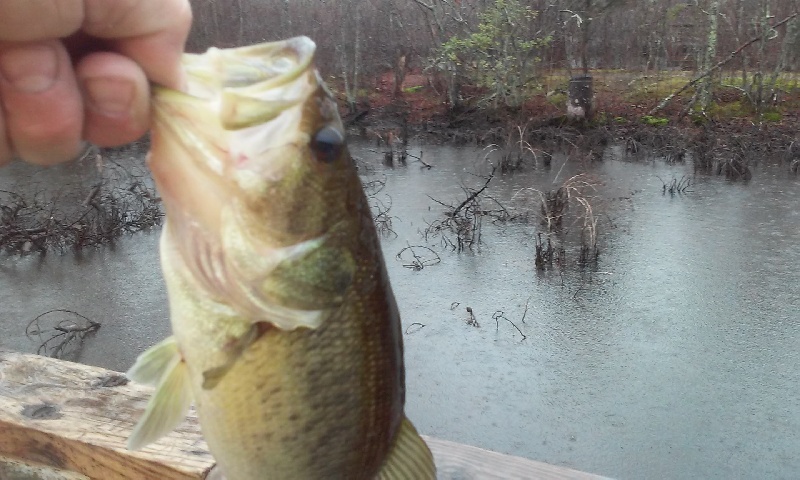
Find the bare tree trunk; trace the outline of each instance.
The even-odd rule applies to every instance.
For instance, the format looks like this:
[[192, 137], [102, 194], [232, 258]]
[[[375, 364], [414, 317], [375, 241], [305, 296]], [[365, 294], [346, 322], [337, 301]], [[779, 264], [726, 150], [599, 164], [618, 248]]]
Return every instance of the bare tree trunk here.
[[[341, 38], [341, 44], [337, 47], [340, 52], [340, 60], [345, 91], [346, 101], [350, 113], [355, 113], [357, 109], [357, 101], [359, 85], [360, 64], [361, 30], [362, 28], [359, 16], [360, 8], [356, 5], [354, 9], [353, 0], [344, 0], [342, 4], [340, 12], [341, 16], [340, 18], [341, 26], [340, 30]], [[349, 32], [354, 32], [354, 36], [352, 40], [347, 36]], [[348, 54], [349, 46], [352, 45], [352, 55]]]
[[581, 66], [584, 76], [588, 76], [589, 74], [588, 48], [589, 48], [591, 19], [592, 11], [592, 0], [585, 0], [584, 3], [583, 20], [581, 24]]
[[407, 61], [407, 56], [404, 46], [399, 46], [396, 50], [395, 57], [393, 63], [393, 82], [392, 97], [396, 98], [402, 95], [402, 86], [405, 80]]
[[[413, 0], [423, 14], [429, 27], [433, 43], [438, 46], [444, 44], [454, 32], [448, 31], [447, 25], [455, 26], [454, 30], [459, 31], [469, 28], [469, 23], [463, 18], [461, 9], [466, 8], [463, 2], [451, 2], [447, 0]], [[459, 109], [461, 102], [461, 68], [453, 61], [442, 61], [436, 69], [443, 75], [446, 88], [448, 105], [451, 110]]]
[[797, 28], [797, 21], [793, 19], [787, 26], [781, 46], [779, 58], [767, 82], [767, 87], [770, 100], [773, 105], [779, 101], [779, 94], [776, 86], [778, 78], [782, 72], [786, 69], [788, 56], [793, 46], [793, 38]]
[[[745, 23], [744, 19], [745, 11], [744, 7], [745, 3], [745, 0], [737, 0], [737, 42], [741, 42], [745, 35]], [[742, 88], [746, 88], [748, 84], [748, 56], [746, 52], [743, 52], [741, 56], [742, 65], [741, 68]]]
[[[716, 54], [718, 28], [719, 0], [712, 0], [707, 14], [709, 22], [707, 41], [702, 64], [702, 70], [706, 70], [710, 68]], [[709, 74], [702, 83], [699, 96], [701, 109], [704, 111], [708, 108], [712, 97], [713, 81], [713, 75]]]
[[768, 0], [761, 0], [761, 11], [759, 17], [759, 29], [761, 36], [759, 44], [758, 55], [756, 60], [757, 70], [754, 76], [753, 80], [755, 91], [754, 97], [756, 110], [756, 116], [760, 121], [763, 110], [764, 98], [764, 74], [766, 47], [772, 28], [768, 23], [769, 11], [769, 4]]

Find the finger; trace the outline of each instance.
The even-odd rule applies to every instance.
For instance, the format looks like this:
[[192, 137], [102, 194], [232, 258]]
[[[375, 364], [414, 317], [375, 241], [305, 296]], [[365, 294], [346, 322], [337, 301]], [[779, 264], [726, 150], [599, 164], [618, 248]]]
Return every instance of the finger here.
[[0, 18], [2, 22], [0, 29], [0, 41], [30, 41], [64, 37], [78, 30], [82, 25], [84, 18], [84, 0], [1, 0], [0, 5]]
[[66, 50], [57, 40], [27, 43], [0, 43], [0, 96], [11, 150], [24, 159], [33, 163], [49, 165], [69, 160], [77, 156], [82, 146], [81, 135], [83, 124], [83, 109], [82, 100]]
[[182, 72], [180, 66], [180, 58], [191, 26], [192, 16], [189, 0], [85, 0], [85, 17], [82, 28], [88, 35], [111, 40], [116, 50], [130, 57], [141, 65], [148, 77], [155, 82], [173, 88], [180, 88], [182, 84]]
[[182, 74], [179, 61], [190, 29], [192, 16], [189, 0], [0, 0], [0, 41], [33, 41], [67, 37], [81, 30], [89, 35], [110, 40], [119, 52], [129, 56], [139, 63], [152, 81], [174, 88], [181, 88]]
[[76, 67], [76, 73], [79, 83], [84, 94], [85, 106], [84, 138], [97, 145], [107, 147], [120, 145], [131, 142], [143, 136], [148, 128], [149, 120], [149, 87], [147, 79], [141, 68], [129, 58], [115, 53], [102, 52], [92, 54], [82, 59]]

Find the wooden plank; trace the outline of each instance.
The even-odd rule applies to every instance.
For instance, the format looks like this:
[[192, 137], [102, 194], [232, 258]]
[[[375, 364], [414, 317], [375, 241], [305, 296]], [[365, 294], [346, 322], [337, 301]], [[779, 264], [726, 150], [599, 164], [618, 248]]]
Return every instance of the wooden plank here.
[[545, 480], [609, 480], [608, 478], [567, 468], [530, 460], [444, 440], [433, 438], [423, 435], [434, 456], [437, 469], [438, 480], [528, 480], [532, 479]]
[[87, 476], [77, 473], [46, 466], [32, 462], [13, 459], [6, 457], [0, 456], [0, 480], [91, 480]]
[[[140, 417], [152, 392], [151, 388], [127, 382], [121, 374], [100, 368], [43, 357], [0, 350], [0, 480], [15, 479], [82, 480], [86, 478], [108, 480], [186, 480], [191, 479], [222, 480], [203, 439], [193, 409], [186, 421], [167, 437], [139, 452], [128, 451], [125, 446], [128, 435]], [[425, 437], [434, 455], [440, 480], [498, 479], [599, 480], [603, 477], [443, 440]]]
[[120, 374], [103, 369], [34, 355], [28, 355], [0, 350], [0, 455], [79, 473], [92, 478], [107, 480], [155, 479], [174, 480], [203, 479], [214, 463], [201, 434], [196, 417], [192, 415], [175, 431], [168, 436], [138, 452], [127, 451], [125, 445], [128, 435], [140, 417], [153, 389], [130, 383]]

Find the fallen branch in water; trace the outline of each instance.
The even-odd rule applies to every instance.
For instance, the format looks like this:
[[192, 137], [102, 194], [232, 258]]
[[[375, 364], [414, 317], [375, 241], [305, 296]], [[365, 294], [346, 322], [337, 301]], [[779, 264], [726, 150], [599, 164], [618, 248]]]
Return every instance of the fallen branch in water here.
[[[442, 242], [444, 246], [461, 252], [480, 243], [480, 238], [482, 218], [489, 213], [480, 207], [480, 196], [487, 188], [494, 176], [495, 168], [493, 167], [489, 175], [481, 178], [485, 181], [481, 187], [473, 190], [465, 186], [461, 186], [467, 198], [457, 206], [447, 204], [429, 196], [432, 200], [448, 209], [444, 214], [444, 219], [433, 221], [425, 230], [424, 235], [426, 240], [431, 236], [441, 235]], [[445, 232], [450, 232], [456, 235], [455, 243], [446, 236]]]
[[[408, 326], [405, 332], [407, 334], [415, 333], [417, 332], [426, 326], [427, 325], [418, 322], [414, 322]], [[419, 327], [412, 331], [409, 331], [415, 326]]]
[[503, 319], [507, 321], [519, 332], [522, 337], [521, 341], [526, 339], [527, 337], [519, 328], [516, 324], [505, 316], [503, 311], [498, 310], [491, 316], [496, 322], [496, 332], [499, 331], [499, 319]]
[[423, 152], [424, 151], [420, 151], [420, 155], [418, 156], [412, 155], [414, 154], [407, 153], [407, 156], [414, 158], [420, 163], [422, 164], [422, 168], [424, 168], [431, 169], [433, 166], [427, 163], [422, 160]]
[[[435, 265], [441, 262], [441, 259], [437, 253], [427, 246], [417, 245], [413, 246], [409, 245], [399, 251], [396, 255], [396, 259], [402, 262], [404, 267], [418, 272], [427, 266]], [[415, 248], [427, 251], [433, 257], [424, 257], [420, 255], [414, 250]], [[405, 258], [409, 255], [403, 255], [407, 253], [410, 254], [412, 258], [411, 259]]]
[[[54, 309], [41, 314], [30, 321], [25, 330], [26, 336], [33, 341], [34, 335], [41, 342], [37, 349], [37, 354], [62, 359], [66, 356], [77, 354], [85, 338], [99, 329], [101, 325], [74, 311], [63, 309]], [[72, 318], [61, 319], [50, 328], [43, 328], [41, 323], [44, 318], [56, 313], [68, 314]], [[73, 350], [68, 350], [69, 344], [73, 344]]]

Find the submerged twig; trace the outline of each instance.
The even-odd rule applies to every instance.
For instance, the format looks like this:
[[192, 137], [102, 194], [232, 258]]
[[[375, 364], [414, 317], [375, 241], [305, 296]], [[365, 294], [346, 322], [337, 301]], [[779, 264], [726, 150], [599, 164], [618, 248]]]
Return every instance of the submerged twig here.
[[[37, 349], [37, 354], [49, 356], [55, 358], [63, 358], [67, 355], [76, 353], [85, 337], [97, 331], [102, 325], [74, 311], [63, 309], [55, 309], [42, 313], [29, 322], [25, 331], [27, 337], [32, 340], [34, 336], [41, 342]], [[40, 322], [47, 316], [56, 313], [63, 313], [72, 317], [60, 320], [50, 328], [43, 328]], [[68, 350], [69, 345], [73, 343], [73, 350]]]
[[492, 316], [496, 323], [496, 331], [499, 331], [499, 319], [503, 319], [507, 321], [519, 332], [522, 337], [521, 340], [525, 340], [527, 337], [519, 328], [516, 324], [505, 316], [503, 311], [497, 310]]

